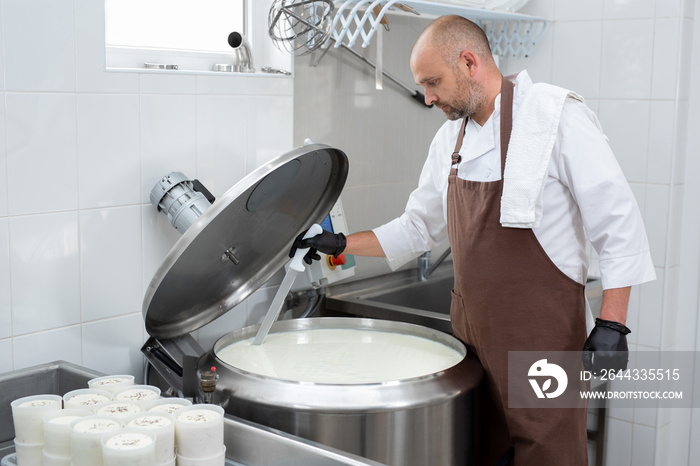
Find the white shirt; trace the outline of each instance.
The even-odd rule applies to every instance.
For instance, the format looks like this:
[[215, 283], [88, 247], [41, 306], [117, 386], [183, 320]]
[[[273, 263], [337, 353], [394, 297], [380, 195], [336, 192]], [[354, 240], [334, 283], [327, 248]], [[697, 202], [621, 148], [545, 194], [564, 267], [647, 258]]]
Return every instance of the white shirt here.
[[[587, 237], [598, 253], [603, 289], [631, 286], [656, 279], [642, 218], [635, 199], [609, 145], [595, 114], [581, 102], [566, 98], [548, 168], [548, 174], [543, 195], [543, 211], [540, 226], [532, 230], [548, 256], [561, 271], [578, 283], [585, 284], [587, 278], [588, 260], [585, 247]], [[404, 213], [398, 218], [373, 230], [381, 244], [391, 268], [395, 269], [438, 244], [447, 237], [447, 188], [453, 150], [462, 121], [447, 121], [438, 131], [431, 144], [428, 156], [419, 179], [419, 186], [410, 196]], [[501, 176], [500, 161], [500, 95], [496, 98], [494, 111], [482, 128], [469, 118], [460, 154], [462, 158], [457, 174], [461, 179], [485, 182], [499, 180]], [[513, 114], [516, 119], [519, 105], [533, 82], [524, 70], [515, 79]]]

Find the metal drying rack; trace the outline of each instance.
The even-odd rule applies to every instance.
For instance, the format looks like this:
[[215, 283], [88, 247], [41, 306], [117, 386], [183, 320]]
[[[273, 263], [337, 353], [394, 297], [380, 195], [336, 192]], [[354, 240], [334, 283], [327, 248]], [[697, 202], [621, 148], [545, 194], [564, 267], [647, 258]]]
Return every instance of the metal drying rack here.
[[[421, 0], [341, 0], [335, 2], [336, 11], [332, 24], [332, 36], [335, 48], [345, 45], [351, 47], [355, 45], [359, 37], [363, 38], [361, 45], [364, 49], [369, 45], [378, 28], [384, 26], [382, 21], [387, 14], [416, 15], [429, 18], [449, 14], [461, 15], [478, 23], [485, 31], [490, 41], [493, 54], [502, 57], [529, 56], [546, 29], [547, 21], [543, 18], [506, 11], [477, 8], [455, 3], [443, 3]], [[323, 49], [329, 47], [331, 41], [327, 40], [323, 45]]]

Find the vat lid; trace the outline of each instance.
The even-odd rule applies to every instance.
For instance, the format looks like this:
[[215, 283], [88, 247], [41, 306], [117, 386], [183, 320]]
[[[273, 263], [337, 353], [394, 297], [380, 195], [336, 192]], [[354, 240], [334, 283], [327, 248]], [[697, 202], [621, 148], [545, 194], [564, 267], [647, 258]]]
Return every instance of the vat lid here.
[[220, 197], [192, 224], [171, 249], [152, 279], [146, 291], [142, 307], [146, 329], [151, 336], [164, 339], [177, 337], [193, 331], [207, 324], [236, 306], [269, 280], [289, 259], [288, 253], [296, 236], [314, 223], [321, 223], [336, 202], [347, 178], [348, 164], [346, 155], [340, 150], [321, 144], [312, 144], [303, 146], [282, 155], [251, 173]]

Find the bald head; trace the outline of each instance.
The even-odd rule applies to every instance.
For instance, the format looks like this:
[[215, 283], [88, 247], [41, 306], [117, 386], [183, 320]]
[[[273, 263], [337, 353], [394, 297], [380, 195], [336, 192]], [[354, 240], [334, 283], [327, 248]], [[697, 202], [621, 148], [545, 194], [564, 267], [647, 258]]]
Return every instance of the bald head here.
[[417, 40], [411, 54], [410, 65], [416, 84], [424, 87], [426, 104], [434, 104], [444, 112], [449, 119], [454, 120], [468, 116], [478, 123], [483, 125], [493, 111], [494, 102], [501, 89], [502, 77], [494, 61], [486, 35], [478, 25], [460, 16], [451, 15], [441, 17], [430, 23]]
[[487, 37], [483, 30], [475, 23], [463, 17], [455, 15], [441, 16], [430, 23], [422, 33], [414, 45], [413, 53], [428, 47], [442, 56], [444, 62], [454, 67], [463, 51], [468, 50], [472, 52], [485, 64], [495, 64]]

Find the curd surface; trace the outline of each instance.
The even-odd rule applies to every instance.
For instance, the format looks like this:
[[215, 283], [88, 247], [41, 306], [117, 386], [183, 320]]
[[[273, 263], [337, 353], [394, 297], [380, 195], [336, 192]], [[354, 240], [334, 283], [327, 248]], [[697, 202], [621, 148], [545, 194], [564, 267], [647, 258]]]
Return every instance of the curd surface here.
[[217, 351], [216, 356], [225, 363], [251, 373], [284, 380], [331, 384], [359, 384], [389, 382], [424, 376], [445, 370], [459, 363], [464, 358], [460, 352], [442, 343], [418, 336], [374, 330], [354, 329], [312, 329], [290, 332], [272, 333], [267, 336], [263, 344], [256, 346], [252, 345], [253, 338], [236, 342]]

